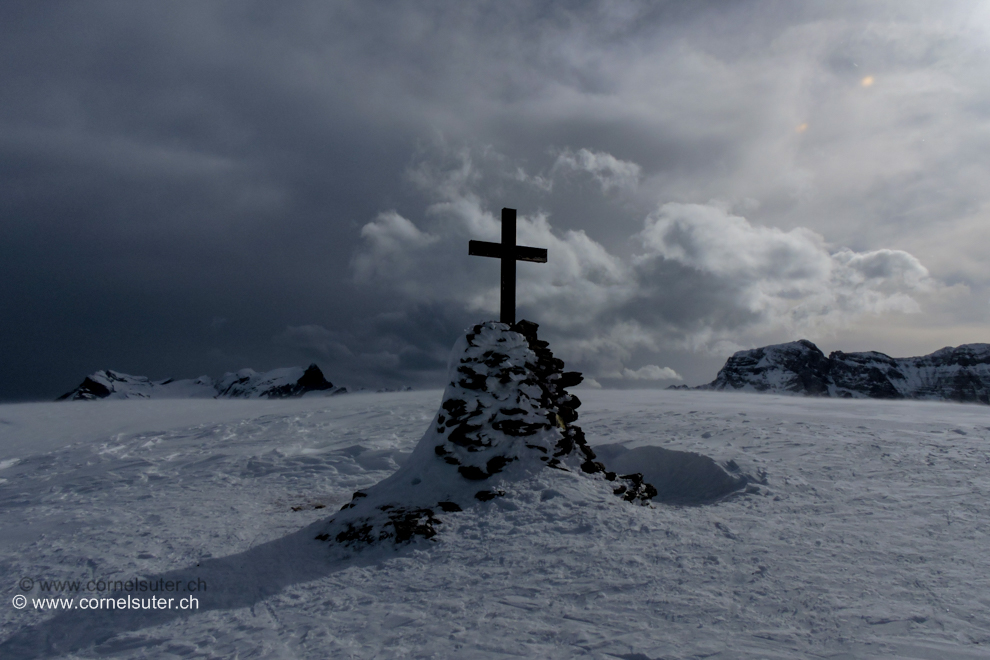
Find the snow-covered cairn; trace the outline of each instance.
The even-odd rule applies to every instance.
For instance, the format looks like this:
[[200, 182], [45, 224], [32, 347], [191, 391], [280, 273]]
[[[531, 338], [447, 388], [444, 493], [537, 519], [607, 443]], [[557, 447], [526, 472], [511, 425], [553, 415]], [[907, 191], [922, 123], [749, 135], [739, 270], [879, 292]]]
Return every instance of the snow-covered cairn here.
[[563, 371], [564, 361], [554, 357], [547, 342], [537, 339], [537, 324], [523, 320], [513, 326], [493, 321], [474, 326], [455, 344], [448, 366], [449, 380], [439, 412], [406, 463], [396, 473], [363, 492], [357, 492], [316, 538], [346, 544], [370, 544], [383, 541], [403, 543], [417, 536], [432, 538], [444, 512], [456, 512], [506, 494], [501, 488], [548, 468], [584, 473], [590, 478], [610, 481], [614, 493], [627, 501], [645, 504], [658, 492], [638, 474], [619, 476], [605, 469], [588, 445], [581, 429], [575, 423], [580, 400], [565, 389], [583, 381], [580, 373]]

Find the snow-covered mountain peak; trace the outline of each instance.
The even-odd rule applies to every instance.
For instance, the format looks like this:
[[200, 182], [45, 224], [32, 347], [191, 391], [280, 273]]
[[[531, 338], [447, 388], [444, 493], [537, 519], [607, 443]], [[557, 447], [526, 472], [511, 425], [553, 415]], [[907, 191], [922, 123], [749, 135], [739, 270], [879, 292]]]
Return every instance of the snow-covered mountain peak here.
[[828, 360], [817, 346], [808, 340], [802, 339], [797, 341], [736, 352], [726, 363], [714, 382], [707, 387], [714, 389], [737, 389], [751, 391], [822, 393], [826, 391], [828, 386], [827, 374]]
[[213, 398], [216, 394], [213, 380], [208, 375], [194, 379], [151, 381], [148, 377], [131, 375], [111, 370], [102, 370], [90, 375], [75, 389], [61, 396], [58, 400], [132, 399], [137, 398]]
[[111, 370], [102, 370], [90, 375], [75, 389], [61, 396], [57, 400], [76, 400], [158, 398], [281, 398], [299, 396], [312, 392], [321, 392], [334, 394], [346, 392], [345, 388], [335, 388], [325, 377], [317, 365], [311, 364], [308, 368], [294, 367], [277, 369], [262, 373], [249, 369], [243, 369], [235, 373], [227, 373], [217, 383], [207, 375], [194, 379], [151, 381], [148, 377], [131, 375]]
[[754, 391], [854, 398], [924, 399], [990, 403], [990, 344], [968, 344], [955, 347], [946, 347], [925, 356], [902, 358], [894, 358], [876, 351], [849, 353], [834, 351], [827, 357], [809, 340], [800, 341], [737, 352], [726, 363], [713, 382], [703, 389]]
[[970, 344], [964, 344], [957, 347], [945, 347], [934, 352], [927, 357], [933, 360], [944, 361], [951, 361], [962, 366], [970, 366], [974, 364], [980, 364], [990, 362], [990, 344], [982, 343], [974, 343]]
[[252, 369], [243, 369], [237, 372], [225, 374], [216, 385], [217, 397], [244, 398], [276, 398], [298, 396], [311, 391], [325, 391], [334, 389], [332, 383], [326, 380], [318, 366], [312, 363], [305, 371], [300, 367], [280, 368], [260, 374]]

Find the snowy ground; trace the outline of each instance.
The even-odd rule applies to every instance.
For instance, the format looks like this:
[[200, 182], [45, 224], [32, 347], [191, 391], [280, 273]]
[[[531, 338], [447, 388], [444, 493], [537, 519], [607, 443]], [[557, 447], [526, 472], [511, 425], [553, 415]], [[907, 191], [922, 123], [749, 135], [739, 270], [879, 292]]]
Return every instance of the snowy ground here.
[[[584, 477], [553, 471], [511, 488], [506, 496], [459, 513], [446, 513], [438, 540], [348, 556], [312, 539], [315, 529], [352, 495], [394, 471], [425, 431], [440, 401], [440, 392], [369, 394], [282, 401], [117, 401], [0, 405], [0, 657], [241, 658], [761, 658], [990, 658], [990, 452], [990, 407], [940, 403], [827, 400], [706, 392], [584, 390], [579, 422], [592, 444], [623, 443], [692, 450], [768, 473], [767, 487], [708, 507], [640, 507], [623, 502]], [[157, 596], [199, 598], [196, 611], [35, 609], [34, 599], [107, 597], [109, 593], [43, 591], [41, 580], [159, 579], [205, 586]], [[28, 596], [24, 610], [13, 607], [17, 595]]]

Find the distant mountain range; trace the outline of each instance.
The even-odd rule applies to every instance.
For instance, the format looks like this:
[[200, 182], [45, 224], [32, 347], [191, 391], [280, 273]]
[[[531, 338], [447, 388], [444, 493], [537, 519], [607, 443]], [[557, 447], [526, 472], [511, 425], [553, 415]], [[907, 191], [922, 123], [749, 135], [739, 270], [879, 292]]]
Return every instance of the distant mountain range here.
[[846, 353], [839, 351], [832, 352], [827, 358], [813, 342], [803, 340], [737, 352], [727, 361], [713, 382], [693, 389], [732, 390], [848, 398], [915, 399], [944, 400], [990, 404], [990, 344], [971, 344], [945, 348], [921, 357], [894, 358], [879, 352]]
[[346, 393], [346, 388], [334, 387], [325, 377], [316, 364], [311, 364], [308, 368], [294, 367], [277, 369], [262, 373], [249, 369], [244, 369], [234, 373], [226, 373], [218, 382], [205, 375], [195, 379], [151, 381], [148, 377], [130, 375], [110, 370], [99, 371], [89, 376], [76, 388], [61, 396], [56, 400], [73, 400], [159, 398], [279, 398], [298, 397], [313, 392], [331, 395]]

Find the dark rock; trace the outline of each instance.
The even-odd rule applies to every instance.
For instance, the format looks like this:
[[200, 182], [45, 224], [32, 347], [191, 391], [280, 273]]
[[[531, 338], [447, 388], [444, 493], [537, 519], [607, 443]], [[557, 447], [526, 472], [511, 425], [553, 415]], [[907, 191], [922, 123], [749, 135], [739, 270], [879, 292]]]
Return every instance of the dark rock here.
[[92, 400], [104, 398], [112, 394], [109, 388], [87, 376], [82, 383], [75, 389], [60, 396], [55, 400], [59, 401], [68, 399], [71, 400]]
[[487, 376], [484, 374], [479, 374], [468, 368], [464, 367], [459, 367], [458, 372], [463, 376], [458, 380], [458, 385], [466, 389], [475, 390], [484, 390], [486, 387]]
[[477, 466], [466, 466], [462, 465], [458, 467], [458, 471], [464, 478], [472, 480], [485, 480], [491, 475]]
[[487, 461], [486, 466], [489, 476], [499, 472], [509, 463], [518, 459], [515, 457], [495, 456]]
[[379, 528], [369, 519], [346, 523], [344, 529], [335, 536], [336, 543], [347, 544], [357, 543], [363, 545], [389, 540], [399, 543], [407, 542], [415, 536], [429, 539], [437, 534], [435, 525], [442, 523], [435, 516], [431, 509], [423, 508], [406, 509], [388, 507], [385, 511], [388, 520]]
[[602, 463], [589, 460], [581, 464], [581, 469], [586, 473], [592, 474], [606, 471], [604, 466]]
[[830, 367], [829, 371], [836, 396], [851, 398], [855, 392], [870, 398], [900, 399], [905, 397], [892, 385], [891, 378], [903, 380], [904, 376], [897, 370], [897, 361], [884, 354], [876, 352], [854, 353], [846, 353], [835, 351], [829, 357]]
[[583, 382], [583, 376], [580, 372], [570, 371], [561, 373], [560, 378], [557, 385], [562, 388], [567, 388], [575, 386]]
[[730, 358], [719, 372], [709, 389], [752, 389], [756, 391], [790, 392], [812, 395], [827, 395], [829, 382], [829, 361], [813, 343], [804, 339], [794, 342], [737, 352]]
[[333, 389], [332, 383], [326, 379], [324, 375], [317, 365], [313, 362], [304, 372], [302, 377], [297, 381], [297, 385], [302, 392], [319, 391]]
[[[417, 536], [428, 539], [436, 535], [435, 525], [442, 522], [434, 517], [434, 512], [429, 509], [404, 510], [389, 516], [394, 530], [394, 542], [401, 543], [409, 541], [413, 536]], [[384, 540], [391, 537], [386, 536], [379, 540]]]
[[337, 543], [355, 543], [370, 544], [376, 540], [372, 535], [374, 528], [369, 522], [365, 521], [359, 524], [347, 523], [345, 529], [338, 533], [335, 539]]
[[492, 428], [505, 434], [511, 436], [519, 437], [532, 435], [547, 426], [545, 423], [532, 423], [517, 419], [508, 419], [504, 420], [498, 420], [492, 423]]

